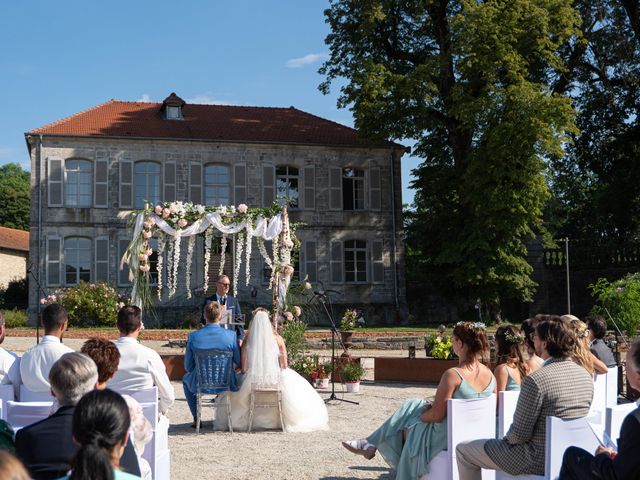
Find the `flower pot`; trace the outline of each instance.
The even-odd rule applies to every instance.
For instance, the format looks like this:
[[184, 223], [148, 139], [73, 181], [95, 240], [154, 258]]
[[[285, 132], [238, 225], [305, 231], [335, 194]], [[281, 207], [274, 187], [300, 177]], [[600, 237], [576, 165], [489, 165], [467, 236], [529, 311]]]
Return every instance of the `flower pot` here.
[[330, 379], [328, 378], [325, 378], [321, 379], [317, 379], [316, 382], [316, 388], [323, 389], [328, 389], [329, 387], [329, 383]]
[[353, 336], [354, 332], [352, 331], [340, 331], [341, 338], [343, 345], [344, 343], [345, 348], [349, 348], [352, 346], [353, 342]]
[[348, 393], [359, 393], [360, 383], [360, 381], [356, 381], [354, 382], [346, 382], [346, 389]]

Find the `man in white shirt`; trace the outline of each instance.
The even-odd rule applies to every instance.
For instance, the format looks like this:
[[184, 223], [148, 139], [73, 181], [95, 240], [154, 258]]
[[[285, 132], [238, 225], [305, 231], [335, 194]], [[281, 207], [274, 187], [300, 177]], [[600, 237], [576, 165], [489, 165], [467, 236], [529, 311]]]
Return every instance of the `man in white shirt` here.
[[108, 383], [107, 387], [119, 392], [147, 389], [157, 385], [159, 396], [159, 407], [160, 413], [165, 414], [174, 402], [175, 398], [174, 390], [167, 375], [164, 364], [158, 353], [138, 342], [137, 338], [142, 328], [141, 315], [140, 309], [135, 306], [122, 307], [118, 313], [117, 326], [121, 337], [115, 343], [121, 355], [118, 369], [112, 379]]
[[[20, 375], [20, 357], [14, 353], [6, 350], [0, 347], [0, 384], [8, 384], [13, 385], [15, 398], [18, 398], [19, 390], [19, 386], [21, 382]], [[0, 311], [0, 345], [4, 341], [5, 335], [5, 319]]]
[[49, 373], [54, 363], [65, 353], [73, 352], [73, 350], [62, 343], [62, 337], [67, 328], [68, 322], [67, 313], [63, 306], [56, 304], [50, 304], [42, 311], [42, 322], [45, 333], [39, 343], [24, 353], [20, 363], [20, 371], [22, 382], [29, 391], [36, 392], [50, 392]]

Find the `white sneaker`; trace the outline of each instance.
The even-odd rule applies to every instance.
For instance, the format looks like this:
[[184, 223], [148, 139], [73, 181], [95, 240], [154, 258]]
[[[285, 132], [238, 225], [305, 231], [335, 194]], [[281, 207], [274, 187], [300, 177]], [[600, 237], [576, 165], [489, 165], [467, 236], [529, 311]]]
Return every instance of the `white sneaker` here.
[[343, 447], [355, 454], [361, 455], [370, 460], [375, 456], [376, 452], [376, 447], [372, 444], [365, 440], [352, 440], [350, 441], [342, 442]]

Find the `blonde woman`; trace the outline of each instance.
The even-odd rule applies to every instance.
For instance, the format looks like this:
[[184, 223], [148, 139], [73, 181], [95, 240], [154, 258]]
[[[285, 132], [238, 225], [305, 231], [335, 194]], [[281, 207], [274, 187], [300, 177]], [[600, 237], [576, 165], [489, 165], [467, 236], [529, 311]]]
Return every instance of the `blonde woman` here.
[[589, 346], [589, 333], [588, 326], [575, 316], [567, 314], [560, 317], [569, 324], [574, 334], [576, 341], [576, 348], [573, 356], [573, 360], [587, 370], [590, 375], [597, 374], [603, 374], [608, 372], [608, 367], [604, 363], [591, 353]]

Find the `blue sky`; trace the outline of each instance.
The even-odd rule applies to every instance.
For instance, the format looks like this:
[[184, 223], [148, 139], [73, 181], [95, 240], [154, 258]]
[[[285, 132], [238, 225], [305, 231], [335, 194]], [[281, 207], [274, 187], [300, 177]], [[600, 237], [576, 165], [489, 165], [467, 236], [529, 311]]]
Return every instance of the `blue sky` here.
[[[188, 102], [293, 107], [353, 127], [351, 112], [336, 107], [336, 91], [325, 97], [316, 88], [323, 78], [316, 72], [328, 52], [324, 39], [329, 32], [322, 13], [329, 2], [317, 0], [257, 0], [172, 2], [167, 0], [150, 0], [94, 2], [71, 0], [56, 2], [41, 0], [23, 0], [13, 2], [3, 1], [0, 8], [0, 84], [3, 94], [3, 113], [0, 117], [0, 163], [17, 162], [29, 169], [24, 132], [111, 99], [160, 101], [173, 91]], [[414, 194], [408, 188], [411, 169], [417, 165], [417, 160], [405, 155], [403, 162], [403, 202], [410, 203]]]

